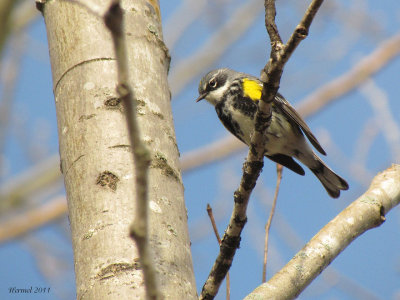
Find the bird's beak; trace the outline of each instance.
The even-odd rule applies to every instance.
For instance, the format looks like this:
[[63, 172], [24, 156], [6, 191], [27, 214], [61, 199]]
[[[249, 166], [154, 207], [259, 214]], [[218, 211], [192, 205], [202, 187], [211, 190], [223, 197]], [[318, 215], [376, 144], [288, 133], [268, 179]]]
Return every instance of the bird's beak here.
[[203, 99], [207, 96], [207, 93], [202, 93], [204, 94], [200, 94], [199, 96], [196, 100], [196, 102], [198, 102]]

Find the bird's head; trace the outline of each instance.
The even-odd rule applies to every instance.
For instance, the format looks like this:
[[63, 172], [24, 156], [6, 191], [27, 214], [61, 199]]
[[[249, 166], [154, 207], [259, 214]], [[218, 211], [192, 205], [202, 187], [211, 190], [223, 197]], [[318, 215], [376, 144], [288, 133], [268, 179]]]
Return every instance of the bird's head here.
[[209, 72], [201, 79], [198, 90], [199, 92], [199, 97], [195, 100], [198, 102], [203, 99], [205, 99], [214, 106], [220, 101], [222, 100], [224, 94], [228, 88], [232, 81], [235, 73], [235, 71], [225, 68], [221, 69], [217, 69]]

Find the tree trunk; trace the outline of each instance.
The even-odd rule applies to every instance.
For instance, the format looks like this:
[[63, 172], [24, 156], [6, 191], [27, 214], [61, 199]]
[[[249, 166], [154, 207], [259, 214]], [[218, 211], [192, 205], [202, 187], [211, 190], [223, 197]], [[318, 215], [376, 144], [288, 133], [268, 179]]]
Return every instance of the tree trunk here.
[[[116, 63], [110, 35], [102, 20], [102, 16], [110, 1], [85, 1], [81, 5], [67, 1], [49, 1], [41, 4], [47, 28], [57, 114], [61, 164], [66, 187], [74, 253], [77, 293], [77, 299], [144, 299], [144, 285], [136, 248], [127, 231], [134, 217], [135, 205], [135, 177], [124, 112], [116, 93]], [[168, 51], [163, 42], [158, 1], [123, 1], [125, 12], [125, 30], [128, 48], [131, 85], [138, 99], [137, 110], [142, 137], [152, 152], [152, 161], [149, 175], [150, 241], [161, 292], [165, 299], [193, 299], [197, 296], [193, 272], [182, 183], [170, 104], [170, 94], [167, 81], [169, 62]]]

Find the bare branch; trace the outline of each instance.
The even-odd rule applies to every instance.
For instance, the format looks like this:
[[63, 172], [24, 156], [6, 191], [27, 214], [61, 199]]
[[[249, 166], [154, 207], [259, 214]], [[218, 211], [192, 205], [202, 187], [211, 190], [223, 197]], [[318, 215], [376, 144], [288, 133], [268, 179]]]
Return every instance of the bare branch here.
[[279, 193], [280, 183], [281, 183], [283, 167], [279, 164], [277, 164], [277, 179], [275, 192], [273, 202], [268, 220], [265, 227], [265, 235], [264, 256], [263, 267], [262, 278], [262, 282], [266, 282], [266, 276], [267, 260], [268, 252], [269, 232], [270, 228], [275, 211], [278, 193]]
[[[263, 160], [265, 144], [264, 133], [271, 121], [271, 104], [277, 92], [284, 66], [292, 53], [286, 44], [284, 49], [289, 49], [281, 51], [280, 47], [271, 47], [271, 52], [270, 59], [264, 68], [264, 71], [261, 78], [263, 82], [263, 88], [261, 98], [255, 118], [255, 128], [249, 148], [250, 148], [245, 162], [243, 165], [243, 173], [239, 187], [234, 194], [234, 207], [230, 221], [221, 243], [220, 252], [204, 285], [199, 299], [213, 299], [217, 293], [220, 285], [231, 265], [237, 248], [239, 248], [241, 233], [247, 220], [246, 212], [251, 192], [254, 188], [263, 166]], [[273, 18], [265, 23], [274, 24], [274, 11], [271, 13], [266, 10], [270, 7], [265, 2], [266, 12], [266, 18]], [[312, 16], [302, 18], [307, 20], [315, 15], [314, 11], [309, 9], [305, 14], [312, 14]], [[321, 0], [314, 0], [311, 5], [321, 2]], [[272, 36], [271, 42], [278, 37]]]
[[146, 299], [153, 300], [160, 299], [160, 295], [157, 284], [156, 278], [156, 274], [150, 252], [148, 237], [148, 170], [150, 163], [150, 153], [141, 138], [136, 116], [136, 98], [129, 84], [128, 66], [125, 39], [123, 31], [123, 12], [118, 0], [114, 0], [104, 17], [104, 21], [112, 35], [117, 63], [118, 77], [118, 82], [117, 91], [124, 105], [130, 141], [133, 152], [133, 158], [135, 163], [136, 185], [136, 216], [130, 227], [130, 235], [136, 242], [139, 252], [139, 257], [143, 272], [146, 290]]
[[400, 165], [392, 165], [391, 167], [377, 175], [373, 180], [369, 188], [364, 194], [351, 204], [316, 234], [292, 260], [266, 283], [259, 286], [250, 294], [245, 299], [249, 300], [254, 299], [265, 299], [266, 296], [270, 299], [295, 299], [312, 281], [318, 275], [356, 238], [368, 230], [381, 225], [385, 220], [385, 215], [393, 208], [400, 203]]

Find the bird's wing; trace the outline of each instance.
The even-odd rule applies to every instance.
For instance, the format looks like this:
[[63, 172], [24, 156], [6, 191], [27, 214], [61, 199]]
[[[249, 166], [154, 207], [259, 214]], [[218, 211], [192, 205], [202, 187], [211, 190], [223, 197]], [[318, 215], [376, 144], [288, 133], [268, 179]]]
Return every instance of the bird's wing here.
[[311, 131], [311, 130], [302, 118], [297, 112], [283, 96], [278, 93], [277, 94], [275, 98], [275, 103], [282, 111], [286, 116], [300, 127], [311, 143], [321, 154], [326, 155], [326, 153], [316, 138]]

